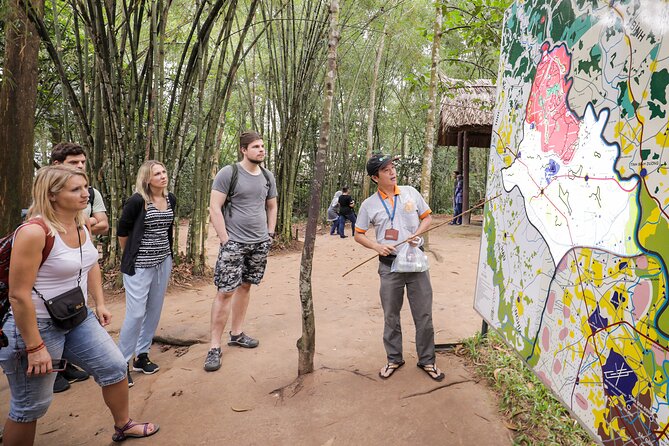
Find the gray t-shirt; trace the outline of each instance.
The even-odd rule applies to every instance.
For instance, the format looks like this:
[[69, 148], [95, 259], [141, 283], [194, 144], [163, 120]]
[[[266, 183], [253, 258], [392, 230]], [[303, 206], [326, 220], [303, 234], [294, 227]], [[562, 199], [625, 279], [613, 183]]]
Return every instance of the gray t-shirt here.
[[[270, 181], [269, 190], [267, 184], [267, 180], [263, 174], [253, 175], [248, 172], [238, 163], [238, 172], [237, 181], [231, 198], [231, 202], [223, 213], [227, 230], [230, 240], [247, 244], [263, 242], [269, 239], [267, 224], [266, 201], [277, 196], [276, 182], [272, 173], [267, 170]], [[221, 169], [217, 174], [213, 182], [212, 189], [227, 195], [229, 190], [233, 169], [231, 164]]]

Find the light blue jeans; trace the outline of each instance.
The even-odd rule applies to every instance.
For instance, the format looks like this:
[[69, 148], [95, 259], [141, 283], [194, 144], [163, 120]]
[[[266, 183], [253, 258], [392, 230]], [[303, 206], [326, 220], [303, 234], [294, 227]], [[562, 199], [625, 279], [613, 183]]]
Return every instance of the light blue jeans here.
[[[126, 378], [126, 365], [120, 352], [112, 339], [89, 308], [87, 318], [78, 326], [70, 330], [64, 330], [55, 326], [50, 318], [38, 318], [37, 324], [41, 337], [52, 359], [64, 358], [75, 363], [93, 376], [96, 382], [103, 387], [117, 383]], [[8, 380], [11, 394], [10, 408], [8, 418], [16, 422], [23, 423], [35, 421], [46, 413], [52, 399], [55, 373], [30, 377], [26, 374], [28, 363], [25, 343], [11, 315], [4, 325], [3, 329], [9, 340], [9, 346], [0, 349], [0, 363]]]
[[168, 256], [164, 261], [155, 267], [147, 268], [136, 268], [133, 277], [123, 273], [123, 279], [126, 295], [126, 313], [119, 337], [119, 348], [126, 361], [142, 353], [148, 353], [159, 322], [165, 295], [172, 267], [172, 257]]

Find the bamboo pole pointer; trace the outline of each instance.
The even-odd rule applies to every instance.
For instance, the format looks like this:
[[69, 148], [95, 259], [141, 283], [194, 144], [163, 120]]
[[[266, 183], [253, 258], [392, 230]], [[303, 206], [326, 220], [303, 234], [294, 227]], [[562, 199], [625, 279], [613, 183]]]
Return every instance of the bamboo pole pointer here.
[[[501, 193], [489, 198], [481, 201], [467, 210], [459, 214], [452, 217], [451, 219], [434, 226], [433, 226], [422, 232], [415, 235], [418, 236], [424, 234], [440, 227], [446, 224], [453, 222], [455, 219], [473, 211], [473, 210], [483, 206], [487, 203], [501, 196]], [[358, 268], [379, 256], [377, 254], [362, 262], [346, 272], [341, 276], [344, 277]], [[409, 239], [406, 239], [392, 246], [397, 247], [409, 241]]]

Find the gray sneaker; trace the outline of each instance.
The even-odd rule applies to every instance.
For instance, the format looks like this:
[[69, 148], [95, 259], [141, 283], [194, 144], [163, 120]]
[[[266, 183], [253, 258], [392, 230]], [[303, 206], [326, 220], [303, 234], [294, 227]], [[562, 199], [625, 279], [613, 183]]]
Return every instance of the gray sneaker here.
[[218, 370], [221, 366], [221, 358], [222, 354], [220, 348], [213, 348], [208, 351], [207, 356], [205, 360], [204, 366], [204, 370], [209, 372]]
[[230, 336], [230, 340], [228, 343], [229, 346], [239, 346], [245, 348], [254, 348], [259, 345], [259, 341], [243, 333], [243, 332], [238, 335], [234, 336], [229, 332]]

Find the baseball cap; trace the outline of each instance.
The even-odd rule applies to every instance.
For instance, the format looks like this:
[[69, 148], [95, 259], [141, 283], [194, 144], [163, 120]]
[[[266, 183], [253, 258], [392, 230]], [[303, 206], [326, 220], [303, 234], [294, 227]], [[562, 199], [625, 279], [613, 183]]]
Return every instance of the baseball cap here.
[[379, 170], [381, 169], [391, 162], [398, 160], [400, 158], [397, 156], [393, 156], [386, 154], [378, 153], [372, 155], [368, 161], [366, 165], [366, 169], [369, 176], [377, 175]]

